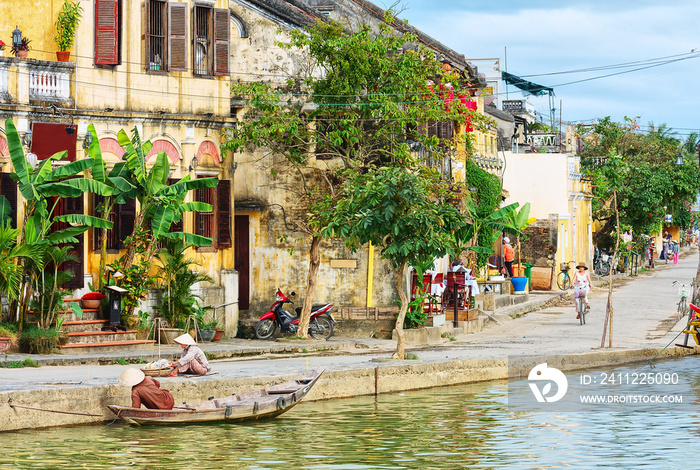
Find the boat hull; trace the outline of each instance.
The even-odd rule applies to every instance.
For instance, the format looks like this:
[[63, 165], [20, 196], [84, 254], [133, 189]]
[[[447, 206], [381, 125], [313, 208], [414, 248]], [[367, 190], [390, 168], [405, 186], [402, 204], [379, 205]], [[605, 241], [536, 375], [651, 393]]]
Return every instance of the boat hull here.
[[284, 413], [301, 401], [315, 384], [326, 368], [319, 368], [300, 378], [271, 387], [237, 395], [200, 402], [176, 406], [173, 410], [160, 410], [109, 405], [108, 408], [120, 419], [131, 424], [143, 425], [160, 424], [158, 425], [215, 422], [238, 422], [272, 418]]

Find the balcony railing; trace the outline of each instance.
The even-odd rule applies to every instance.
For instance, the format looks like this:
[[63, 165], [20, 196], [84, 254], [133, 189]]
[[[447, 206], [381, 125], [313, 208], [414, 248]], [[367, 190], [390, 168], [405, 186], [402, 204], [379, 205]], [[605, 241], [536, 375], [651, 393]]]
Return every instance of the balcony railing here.
[[16, 59], [12, 57], [0, 57], [0, 102], [15, 104], [34, 104], [38, 102], [72, 103], [71, 78], [75, 69], [75, 63], [69, 62], [65, 63], [61, 62], [45, 61], [30, 59]]

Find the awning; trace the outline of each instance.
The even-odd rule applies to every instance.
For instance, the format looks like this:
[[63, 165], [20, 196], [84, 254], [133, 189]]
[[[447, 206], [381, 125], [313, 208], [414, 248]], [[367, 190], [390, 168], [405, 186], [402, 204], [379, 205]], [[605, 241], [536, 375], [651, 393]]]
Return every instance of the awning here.
[[523, 79], [507, 72], [503, 71], [502, 74], [502, 79], [508, 84], [514, 85], [521, 90], [527, 93], [537, 96], [548, 94], [553, 95], [554, 93], [553, 88], [540, 85], [534, 83]]

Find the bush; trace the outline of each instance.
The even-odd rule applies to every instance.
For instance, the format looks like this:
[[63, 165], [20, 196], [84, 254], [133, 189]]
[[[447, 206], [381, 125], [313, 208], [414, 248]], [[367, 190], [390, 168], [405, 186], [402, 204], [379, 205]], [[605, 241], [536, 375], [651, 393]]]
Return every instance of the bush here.
[[59, 338], [59, 332], [52, 328], [45, 330], [43, 330], [33, 327], [26, 330], [21, 334], [19, 339], [20, 351], [23, 352], [33, 354], [48, 354], [57, 346]]

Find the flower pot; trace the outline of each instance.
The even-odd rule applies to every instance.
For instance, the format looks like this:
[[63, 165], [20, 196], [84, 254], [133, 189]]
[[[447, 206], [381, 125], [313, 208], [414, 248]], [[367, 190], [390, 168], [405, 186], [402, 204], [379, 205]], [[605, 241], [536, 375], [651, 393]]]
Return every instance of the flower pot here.
[[157, 332], [156, 340], [160, 336], [160, 344], [174, 344], [174, 339], [183, 334], [183, 330], [178, 328], [160, 328], [159, 332]]
[[3, 353], [9, 350], [10, 346], [10, 338], [8, 337], [0, 337], [0, 353]]
[[62, 62], [69, 62], [71, 52], [69, 51], [56, 51], [57, 61]]
[[211, 340], [212, 342], [216, 342], [221, 340], [223, 338], [225, 331], [225, 330], [221, 328], [217, 328], [213, 337]]
[[19, 50], [17, 54], [17, 57], [22, 58], [26, 58], [28, 55], [29, 50]]
[[59, 346], [63, 346], [67, 344], [69, 340], [69, 336], [67, 332], [61, 331], [60, 331], [58, 339], [58, 344]]
[[99, 309], [101, 304], [101, 300], [95, 300], [81, 300], [81, 307], [84, 309]]
[[513, 287], [514, 292], [517, 293], [524, 293], [526, 288], [527, 282], [527, 277], [521, 276], [523, 277], [515, 277], [511, 278], [511, 283]]
[[200, 334], [198, 340], [204, 342], [209, 342], [213, 339], [217, 332], [217, 330], [215, 329], [208, 328], [206, 329], [200, 329]]
[[129, 330], [133, 330], [139, 322], [139, 316], [137, 315], [134, 314], [130, 315], [122, 315], [121, 318], [121, 323], [129, 329]]

